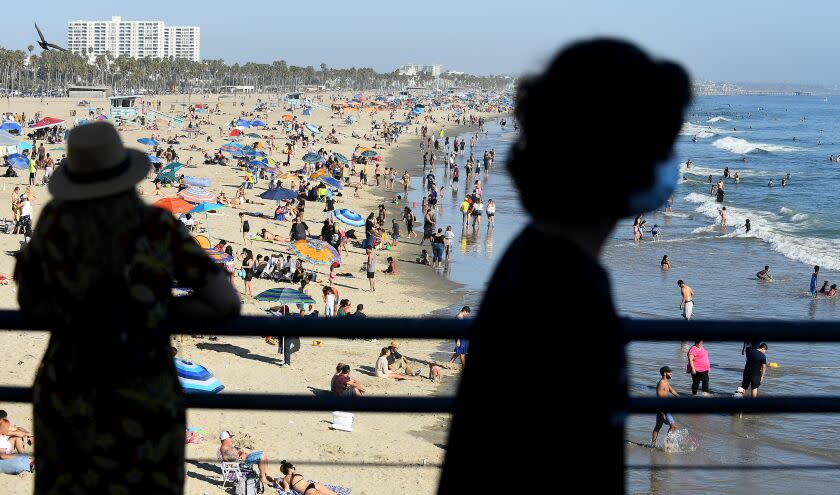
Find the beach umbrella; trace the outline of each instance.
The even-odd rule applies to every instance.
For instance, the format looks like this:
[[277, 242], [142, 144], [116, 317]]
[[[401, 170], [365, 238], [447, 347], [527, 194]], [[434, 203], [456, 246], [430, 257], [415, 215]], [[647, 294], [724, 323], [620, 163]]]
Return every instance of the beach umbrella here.
[[240, 136], [242, 133], [243, 132], [238, 129], [232, 129], [229, 133], [228, 135], [231, 136]]
[[138, 141], [136, 142], [149, 146], [158, 146], [159, 142], [156, 140], [149, 138], [141, 138], [136, 140]]
[[29, 169], [29, 159], [23, 155], [18, 153], [11, 154], [7, 158], [8, 162], [12, 167], [20, 169]]
[[252, 127], [252, 125], [250, 121], [240, 119], [235, 122], [235, 126], [237, 127], [248, 128]]
[[177, 172], [178, 171], [184, 166], [182, 163], [178, 162], [172, 162], [164, 166], [161, 170], [162, 172], [167, 171]]
[[224, 142], [223, 146], [229, 146], [239, 148], [243, 146], [242, 144], [234, 141], [229, 142], [225, 143]]
[[213, 394], [221, 392], [224, 388], [221, 382], [217, 379], [203, 366], [187, 361], [178, 358], [174, 358], [176, 370], [181, 385], [185, 393], [204, 393]]
[[201, 247], [207, 249], [211, 248], [209, 239], [205, 236], [201, 235], [196, 235], [194, 236], [193, 237], [194, 241]]
[[42, 119], [29, 127], [32, 129], [37, 129], [53, 127], [59, 125], [64, 124], [65, 120], [51, 117], [47, 117]]
[[246, 137], [254, 139], [259, 139], [261, 136], [259, 134], [253, 133], [248, 133], [244, 135]]
[[347, 157], [340, 153], [334, 153], [334, 158], [338, 161], [342, 163], [346, 164], [350, 163]]
[[206, 248], [205, 252], [210, 259], [215, 262], [219, 264], [223, 264], [228, 263], [233, 260], [233, 257], [224, 252], [220, 251], [210, 248]]
[[298, 256], [311, 263], [325, 265], [331, 264], [336, 261], [340, 261], [341, 257], [336, 249], [326, 242], [316, 239], [305, 239], [291, 243], [290, 246], [293, 252]]
[[361, 227], [365, 225], [365, 218], [364, 218], [353, 210], [345, 209], [339, 209], [334, 212], [335, 217], [341, 222], [354, 227]]
[[323, 176], [319, 177], [319, 181], [320, 180], [327, 185], [332, 187], [338, 189], [342, 188], [342, 184], [337, 180], [334, 178], [330, 176]]
[[379, 154], [375, 151], [371, 150], [368, 150], [361, 153], [361, 156], [368, 158], [375, 157]]
[[147, 155], [148, 157], [149, 162], [153, 163], [154, 164], [161, 163], [161, 160], [155, 155]]
[[264, 127], [268, 125], [264, 122], [260, 120], [255, 120], [250, 122], [251, 126], [258, 127]]
[[215, 200], [215, 195], [200, 187], [190, 187], [176, 194], [181, 198], [186, 201], [197, 204], [203, 202]]
[[313, 304], [316, 302], [313, 298], [301, 291], [294, 289], [282, 287], [276, 287], [263, 292], [254, 297], [255, 300], [259, 301], [279, 303], [286, 305], [287, 304]]
[[256, 168], [268, 168], [268, 166], [264, 161], [258, 160], [254, 159], [256, 160], [253, 160], [249, 161], [249, 166]]
[[193, 209], [194, 205], [180, 198], [164, 198], [155, 202], [153, 205], [160, 208], [175, 214], [186, 213]]
[[0, 130], [10, 132], [15, 132], [19, 133], [22, 132], [22, 128], [18, 123], [14, 122], [5, 122], [0, 125]]
[[316, 126], [314, 124], [308, 123], [307, 122], [306, 127], [307, 129], [314, 134], [316, 134], [320, 133], [320, 129]]
[[177, 178], [175, 170], [166, 170], [168, 171], [163, 171], [157, 174], [155, 180], [161, 182], [175, 182]]
[[217, 203], [213, 203], [202, 201], [195, 206], [189, 213], [205, 213], [227, 207], [225, 205]]
[[263, 199], [276, 201], [280, 201], [293, 199], [298, 197], [298, 193], [296, 191], [285, 188], [279, 187], [274, 189], [270, 189], [260, 194], [259, 197]]
[[268, 156], [262, 151], [255, 151], [253, 155], [257, 158], [265, 158]]
[[285, 114], [281, 116], [281, 120], [285, 122], [291, 122], [295, 119], [294, 118], [291, 114]]
[[18, 143], [18, 146], [21, 151], [26, 150], [31, 150], [33, 149], [33, 145], [31, 143], [24, 141]]
[[323, 160], [323, 159], [320, 154], [314, 152], [310, 152], [305, 154], [302, 158], [303, 161], [307, 163], [317, 163]]

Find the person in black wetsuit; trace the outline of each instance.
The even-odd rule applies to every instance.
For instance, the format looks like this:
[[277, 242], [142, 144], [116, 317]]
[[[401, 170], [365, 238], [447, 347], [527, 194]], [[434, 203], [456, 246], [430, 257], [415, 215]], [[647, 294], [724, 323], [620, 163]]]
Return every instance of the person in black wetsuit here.
[[[524, 81], [518, 89], [516, 119], [522, 131], [518, 142], [512, 147], [508, 167], [531, 221], [511, 244], [489, 284], [470, 335], [470, 365], [465, 367], [456, 402], [438, 494], [498, 492], [499, 478], [486, 475], [488, 467], [497, 466], [506, 453], [515, 452], [518, 464], [528, 467], [530, 479], [578, 479], [597, 462], [598, 476], [585, 478], [589, 491], [600, 493], [624, 493], [624, 421], [627, 394], [622, 329], [611, 298], [609, 278], [597, 258], [618, 220], [661, 207], [674, 191], [679, 175], [678, 164], [670, 155], [691, 96], [688, 74], [677, 64], [654, 61], [636, 47], [621, 41], [600, 39], [573, 44], [557, 55], [543, 74]], [[555, 156], [559, 167], [585, 163], [611, 178], [598, 186], [600, 195], [609, 200], [591, 203], [591, 188], [572, 188], [559, 199], [534, 178], [530, 168], [544, 156]], [[562, 346], [568, 352], [528, 363], [526, 374], [498, 373], [499, 367], [513, 364], [512, 346], [522, 330], [541, 342], [540, 349]], [[591, 150], [602, 147], [600, 132], [608, 115], [632, 115], [642, 120], [610, 144], [626, 155], [620, 164], [605, 155], [593, 163]], [[599, 378], [597, 389], [582, 393], [558, 373], [558, 365], [567, 372], [593, 370]], [[489, 436], [486, 419], [494, 411], [503, 412], [503, 428]], [[577, 215], [556, 215], [557, 209], [585, 203], [591, 205]], [[557, 453], [545, 455], [545, 445], [575, 453], [558, 463]], [[544, 311], [514, 311], [510, 308], [547, 308], [557, 318], [548, 320]], [[597, 348], [593, 347], [591, 331], [598, 331]], [[550, 406], [566, 396], [566, 407]], [[621, 74], [621, 85], [614, 85], [617, 74]], [[542, 255], [549, 248], [550, 258]]]

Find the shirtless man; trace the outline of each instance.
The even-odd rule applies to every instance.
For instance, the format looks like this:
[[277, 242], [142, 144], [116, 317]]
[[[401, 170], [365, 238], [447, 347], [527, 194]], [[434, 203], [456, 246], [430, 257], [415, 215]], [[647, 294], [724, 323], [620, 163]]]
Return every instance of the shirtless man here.
[[[667, 398], [671, 395], [679, 398], [679, 394], [670, 386], [669, 380], [671, 377], [671, 370], [667, 365], [659, 369], [661, 377], [658, 383], [656, 392], [657, 397], [662, 399]], [[659, 432], [663, 424], [668, 424], [669, 428], [666, 437], [676, 430], [676, 424], [672, 414], [665, 412], [658, 412], [656, 418], [656, 423], [652, 433], [651, 447], [655, 446]]]
[[681, 298], [680, 309], [683, 310], [682, 315], [686, 321], [690, 320], [693, 314], [693, 300], [694, 294], [692, 289], [685, 284], [683, 280], [678, 280], [678, 285], [681, 291]]
[[757, 278], [761, 280], [773, 280], [771, 276], [769, 274], [769, 266], [765, 266], [764, 269], [756, 273]]

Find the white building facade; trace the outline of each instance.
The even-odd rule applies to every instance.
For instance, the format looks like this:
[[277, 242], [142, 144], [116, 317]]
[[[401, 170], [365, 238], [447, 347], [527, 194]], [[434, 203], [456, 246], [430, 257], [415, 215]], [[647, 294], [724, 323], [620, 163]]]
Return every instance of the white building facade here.
[[399, 75], [414, 76], [420, 74], [427, 74], [433, 77], [439, 77], [442, 72], [442, 65], [438, 64], [425, 65], [421, 64], [406, 64], [397, 69]]
[[78, 20], [68, 22], [67, 46], [70, 51], [82, 54], [85, 49], [91, 58], [110, 52], [115, 58], [123, 55], [135, 58], [153, 57], [158, 58], [168, 57], [185, 58], [195, 61], [200, 61], [200, 28], [192, 26], [165, 26], [163, 21], [125, 21], [117, 16], [108, 21], [86, 21]]

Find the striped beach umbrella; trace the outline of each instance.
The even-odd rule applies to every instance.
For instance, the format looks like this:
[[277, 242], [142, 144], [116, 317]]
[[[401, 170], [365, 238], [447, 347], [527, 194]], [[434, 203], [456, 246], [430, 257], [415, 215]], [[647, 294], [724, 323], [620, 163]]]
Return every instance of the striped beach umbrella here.
[[306, 239], [293, 242], [290, 246], [294, 253], [305, 260], [315, 264], [327, 265], [331, 264], [335, 261], [340, 261], [341, 257], [337, 250], [327, 243], [323, 241], [315, 239]]
[[221, 382], [212, 375], [204, 366], [177, 358], [174, 358], [176, 370], [181, 385], [185, 393], [207, 393], [212, 394], [221, 392], [224, 388]]
[[320, 154], [314, 152], [310, 152], [305, 154], [302, 158], [303, 161], [307, 163], [317, 163], [323, 160], [323, 159]]
[[255, 296], [255, 300], [260, 301], [287, 304], [314, 304], [316, 300], [301, 291], [294, 289], [281, 287], [277, 287], [265, 291]]
[[361, 227], [365, 225], [365, 219], [355, 211], [348, 209], [339, 209], [334, 212], [335, 217], [341, 222], [354, 227]]
[[233, 257], [224, 252], [215, 250], [216, 249], [208, 248], [204, 251], [210, 259], [215, 262], [219, 264], [225, 264], [231, 262], [233, 259]]
[[189, 202], [198, 204], [198, 203], [211, 201], [215, 199], [215, 195], [203, 188], [199, 187], [190, 187], [178, 193], [178, 196], [184, 200]]

